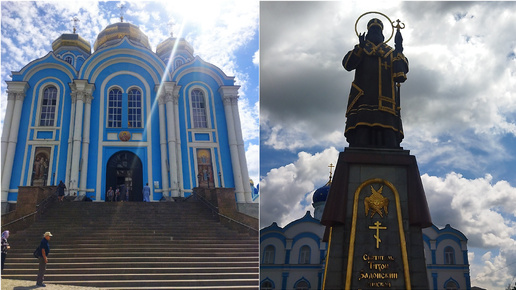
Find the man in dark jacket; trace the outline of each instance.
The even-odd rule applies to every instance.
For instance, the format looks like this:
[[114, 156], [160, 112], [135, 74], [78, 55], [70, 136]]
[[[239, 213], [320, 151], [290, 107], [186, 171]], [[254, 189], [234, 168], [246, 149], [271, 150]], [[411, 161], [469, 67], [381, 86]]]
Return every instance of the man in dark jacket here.
[[64, 183], [62, 182], [64, 181], [60, 181], [60, 182], [57, 187], [58, 198], [60, 202], [62, 202], [64, 198], [64, 193], [65, 195], [64, 191], [66, 187]]
[[39, 258], [38, 256], [39, 264], [39, 269], [37, 279], [37, 283], [36, 285], [40, 287], [45, 287], [47, 286], [43, 283], [44, 279], [44, 276], [46, 269], [48, 261], [48, 256], [50, 252], [49, 241], [52, 236], [51, 232], [46, 232], [40, 244], [39, 249]]

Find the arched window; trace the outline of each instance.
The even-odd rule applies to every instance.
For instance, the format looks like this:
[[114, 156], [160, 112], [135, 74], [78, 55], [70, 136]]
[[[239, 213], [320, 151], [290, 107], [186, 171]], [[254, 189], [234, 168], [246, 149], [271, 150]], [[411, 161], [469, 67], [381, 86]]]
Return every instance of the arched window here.
[[208, 126], [207, 121], [206, 104], [203, 91], [199, 89], [194, 89], [191, 93], [192, 112], [193, 116], [193, 127], [196, 128], [207, 128]]
[[66, 62], [72, 65], [73, 65], [73, 58], [70, 56], [66, 56], [65, 59]]
[[57, 100], [57, 88], [53, 86], [46, 87], [44, 90], [41, 108], [40, 120], [39, 125], [42, 126], [54, 126], [55, 115]]
[[270, 245], [268, 245], [264, 250], [262, 263], [265, 264], [274, 264], [275, 254], [275, 250], [274, 246]]
[[303, 280], [298, 282], [297, 282], [295, 286], [295, 289], [298, 290], [308, 290], [309, 288], [309, 283]]
[[306, 245], [305, 245], [301, 247], [299, 253], [299, 264], [310, 264], [310, 247]]
[[183, 60], [179, 58], [177, 58], [174, 63], [174, 68], [176, 69], [182, 65], [183, 65]]
[[260, 288], [262, 290], [270, 290], [274, 289], [271, 281], [267, 280], [261, 283]]
[[445, 264], [452, 265], [456, 264], [454, 251], [452, 247], [446, 247], [444, 250], [444, 252]]
[[108, 120], [107, 127], [112, 128], [120, 128], [122, 124], [122, 93], [120, 89], [113, 89], [109, 91], [108, 102]]
[[447, 283], [446, 281], [445, 288], [447, 290], [455, 290], [459, 289], [459, 288], [456, 282], [452, 281], [448, 281]]
[[142, 96], [141, 92], [137, 89], [131, 89], [128, 94], [128, 127], [137, 128], [141, 128], [142, 126]]

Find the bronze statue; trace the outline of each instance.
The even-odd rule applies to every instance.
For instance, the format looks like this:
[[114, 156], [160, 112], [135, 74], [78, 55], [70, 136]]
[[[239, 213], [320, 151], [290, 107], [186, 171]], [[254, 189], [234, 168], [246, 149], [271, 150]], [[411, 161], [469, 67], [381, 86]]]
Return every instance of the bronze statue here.
[[368, 33], [359, 34], [359, 44], [352, 50], [347, 53], [342, 62], [345, 69], [349, 71], [356, 70], [349, 97], [346, 113], [347, 117], [345, 135], [350, 147], [399, 148], [404, 135], [400, 115], [400, 107], [399, 84], [405, 81], [408, 70], [408, 60], [403, 54], [402, 39], [399, 22], [398, 24], [395, 39], [395, 49], [384, 43], [383, 24], [379, 19], [373, 18], [367, 24]]

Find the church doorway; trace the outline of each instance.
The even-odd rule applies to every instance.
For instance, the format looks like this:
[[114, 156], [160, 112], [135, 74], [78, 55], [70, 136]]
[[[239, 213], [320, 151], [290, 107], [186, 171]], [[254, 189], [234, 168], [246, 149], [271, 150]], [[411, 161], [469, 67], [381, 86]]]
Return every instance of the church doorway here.
[[[134, 153], [127, 151], [121, 151], [114, 154], [108, 161], [106, 168], [106, 188], [105, 193], [111, 186], [115, 191], [118, 186], [119, 189], [124, 187], [128, 189], [129, 195], [129, 201], [142, 201], [143, 199], [142, 191], [143, 187], [143, 176], [142, 163], [139, 157]], [[124, 196], [121, 193], [121, 200]]]

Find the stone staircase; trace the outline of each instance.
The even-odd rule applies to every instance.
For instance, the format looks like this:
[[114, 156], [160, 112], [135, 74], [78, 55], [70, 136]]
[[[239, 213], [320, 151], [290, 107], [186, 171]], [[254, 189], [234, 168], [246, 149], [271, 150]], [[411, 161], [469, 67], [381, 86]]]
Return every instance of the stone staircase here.
[[42, 239], [43, 232], [50, 231], [53, 235], [50, 242], [51, 248], [45, 279], [47, 283], [117, 289], [258, 289], [259, 277], [259, 251], [258, 238], [230, 230], [220, 224], [215, 216], [198, 201], [182, 202], [143, 203], [139, 202], [107, 203], [77, 202], [66, 202], [54, 204], [43, 217], [27, 229], [11, 235], [9, 242], [11, 246], [6, 262], [6, 267], [1, 278], [36, 281], [38, 264], [32, 253]]

